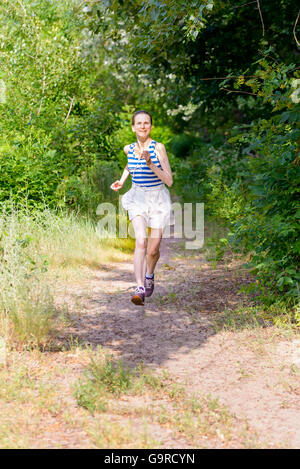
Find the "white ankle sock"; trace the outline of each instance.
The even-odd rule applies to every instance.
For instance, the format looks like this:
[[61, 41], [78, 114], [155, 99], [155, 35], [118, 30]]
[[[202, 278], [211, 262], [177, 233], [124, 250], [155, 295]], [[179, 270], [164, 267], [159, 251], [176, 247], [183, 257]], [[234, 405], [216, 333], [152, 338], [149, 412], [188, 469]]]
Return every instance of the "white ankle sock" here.
[[154, 273], [152, 274], [150, 274], [146, 273], [146, 278], [151, 279], [155, 278], [154, 277]]

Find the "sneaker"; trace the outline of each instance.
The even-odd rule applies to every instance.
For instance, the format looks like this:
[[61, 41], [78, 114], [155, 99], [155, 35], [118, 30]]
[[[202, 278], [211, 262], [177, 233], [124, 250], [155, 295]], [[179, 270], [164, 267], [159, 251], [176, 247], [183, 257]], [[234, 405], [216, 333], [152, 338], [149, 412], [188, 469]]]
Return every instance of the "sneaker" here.
[[144, 305], [145, 295], [145, 288], [141, 286], [140, 286], [138, 287], [137, 287], [131, 299], [132, 302], [136, 305]]
[[150, 297], [152, 294], [154, 290], [154, 275], [152, 279], [150, 278], [145, 277], [144, 285], [145, 287], [145, 295], [146, 297]]

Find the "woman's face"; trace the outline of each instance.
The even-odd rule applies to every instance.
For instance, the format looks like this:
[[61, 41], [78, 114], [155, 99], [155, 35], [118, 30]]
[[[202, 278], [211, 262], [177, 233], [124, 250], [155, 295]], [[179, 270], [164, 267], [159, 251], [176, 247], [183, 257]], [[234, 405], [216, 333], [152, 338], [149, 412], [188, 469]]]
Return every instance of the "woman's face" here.
[[149, 136], [152, 128], [150, 116], [142, 113], [135, 116], [134, 124], [132, 127], [133, 132], [135, 132], [137, 136], [141, 138], [146, 140]]

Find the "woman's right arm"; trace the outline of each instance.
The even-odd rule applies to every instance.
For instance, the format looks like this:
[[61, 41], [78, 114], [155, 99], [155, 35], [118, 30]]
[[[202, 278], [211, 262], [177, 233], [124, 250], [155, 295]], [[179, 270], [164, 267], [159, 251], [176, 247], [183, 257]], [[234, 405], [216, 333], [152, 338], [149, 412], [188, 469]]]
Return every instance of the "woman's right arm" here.
[[127, 163], [126, 167], [125, 167], [121, 177], [120, 182], [123, 185], [124, 184], [129, 174], [130, 174], [128, 169], [128, 165]]
[[[117, 191], [122, 188], [126, 180], [129, 175], [128, 164], [127, 164], [122, 174], [121, 179], [116, 181], [110, 186], [113, 190]], [[127, 145], [124, 147], [124, 151], [127, 156], [129, 149], [129, 145]]]

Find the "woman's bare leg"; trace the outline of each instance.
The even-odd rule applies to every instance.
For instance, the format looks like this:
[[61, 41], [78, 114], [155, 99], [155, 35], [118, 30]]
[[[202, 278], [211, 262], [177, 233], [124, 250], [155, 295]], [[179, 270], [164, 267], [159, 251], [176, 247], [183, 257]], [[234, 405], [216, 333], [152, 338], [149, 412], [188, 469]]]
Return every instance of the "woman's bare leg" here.
[[134, 261], [134, 271], [138, 287], [144, 285], [145, 272], [147, 243], [146, 234], [146, 223], [145, 219], [141, 216], [137, 216], [133, 218], [132, 222], [135, 234], [136, 240], [135, 244]]
[[146, 273], [150, 275], [154, 273], [154, 270], [157, 263], [159, 259], [160, 255], [159, 249], [162, 237], [162, 234], [163, 230], [161, 229], [157, 229], [151, 228], [150, 231], [148, 239], [147, 254], [147, 269]]

